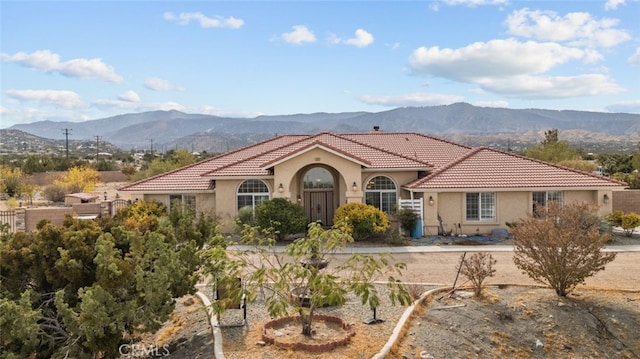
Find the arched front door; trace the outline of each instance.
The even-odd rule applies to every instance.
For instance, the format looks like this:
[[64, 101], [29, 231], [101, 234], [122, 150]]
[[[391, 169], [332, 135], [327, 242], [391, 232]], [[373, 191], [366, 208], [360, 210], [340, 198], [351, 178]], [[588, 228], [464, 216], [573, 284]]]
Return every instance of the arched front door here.
[[313, 222], [320, 221], [322, 225], [327, 226], [333, 225], [334, 206], [335, 184], [334, 175], [327, 168], [321, 167], [312, 167], [305, 172], [303, 176], [303, 203], [308, 222]]

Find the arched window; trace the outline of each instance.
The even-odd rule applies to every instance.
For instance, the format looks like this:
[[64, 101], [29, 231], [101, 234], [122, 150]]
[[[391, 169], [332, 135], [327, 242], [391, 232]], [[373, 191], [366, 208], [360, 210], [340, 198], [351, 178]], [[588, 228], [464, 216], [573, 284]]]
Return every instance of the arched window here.
[[334, 188], [334, 178], [330, 171], [325, 168], [321, 167], [315, 167], [310, 169], [305, 173], [304, 177], [304, 181], [303, 185], [304, 189], [330, 189]]
[[397, 190], [395, 184], [391, 178], [384, 176], [376, 176], [367, 182], [365, 190], [365, 200], [367, 204], [372, 205], [387, 213], [391, 213], [392, 212], [397, 201]]
[[250, 179], [244, 181], [239, 187], [237, 193], [237, 209], [249, 206], [255, 209], [256, 206], [270, 198], [270, 192], [268, 187], [263, 181], [255, 179]]

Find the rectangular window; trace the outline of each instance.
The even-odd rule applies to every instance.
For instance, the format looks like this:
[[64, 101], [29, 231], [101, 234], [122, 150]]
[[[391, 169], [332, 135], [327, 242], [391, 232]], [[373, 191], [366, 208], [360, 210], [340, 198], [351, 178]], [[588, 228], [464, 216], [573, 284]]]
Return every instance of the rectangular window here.
[[495, 221], [496, 213], [496, 197], [494, 192], [478, 192], [474, 193], [466, 193], [466, 221]]
[[544, 208], [546, 208], [549, 202], [554, 201], [561, 205], [562, 205], [563, 201], [563, 192], [559, 191], [549, 191], [545, 192], [532, 192], [532, 198], [533, 206], [532, 210], [535, 215], [537, 206], [541, 206]]
[[171, 194], [173, 195], [169, 195], [169, 207], [171, 210], [174, 206], [183, 204], [185, 205], [189, 208], [193, 210], [197, 209], [196, 208], [196, 197], [195, 195], [191, 195]]

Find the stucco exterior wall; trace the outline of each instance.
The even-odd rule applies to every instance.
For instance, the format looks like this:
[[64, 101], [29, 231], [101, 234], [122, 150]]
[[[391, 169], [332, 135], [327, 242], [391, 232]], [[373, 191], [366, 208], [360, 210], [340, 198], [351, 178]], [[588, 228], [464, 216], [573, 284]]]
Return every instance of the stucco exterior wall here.
[[[228, 233], [233, 231], [235, 227], [234, 223], [234, 219], [237, 213], [237, 201], [236, 196], [238, 188], [243, 181], [243, 179], [236, 180], [216, 180], [215, 198], [216, 218], [220, 224], [223, 231]], [[265, 181], [268, 185], [271, 191], [273, 191], [273, 181]]]
[[[274, 186], [278, 186], [281, 182], [284, 187], [283, 193], [275, 192], [273, 197], [281, 197], [288, 198], [295, 201], [297, 195], [302, 192], [302, 177], [307, 168], [318, 166], [323, 166], [333, 170], [337, 175], [336, 181], [337, 187], [337, 203], [342, 204], [357, 201], [363, 197], [362, 186], [361, 165], [358, 163], [321, 148], [315, 148], [274, 166]], [[353, 192], [352, 185], [354, 181], [358, 186], [357, 190]]]
[[[425, 204], [425, 212], [424, 231], [425, 235], [434, 235], [438, 233], [438, 224], [437, 216], [440, 215], [445, 232], [451, 231], [469, 235], [481, 234], [485, 235], [495, 228], [507, 228], [506, 223], [517, 221], [530, 215], [533, 207], [532, 191], [507, 191], [503, 192], [496, 192], [496, 221], [467, 221], [465, 213], [465, 192], [450, 192], [442, 193], [424, 192]], [[611, 200], [604, 204], [605, 193], [610, 200], [612, 196], [611, 191], [580, 190], [576, 191], [564, 191], [564, 203], [593, 203], [599, 206], [599, 211], [603, 215], [611, 212]], [[434, 207], [428, 204], [429, 195], [434, 198]]]
[[216, 197], [214, 193], [203, 193], [199, 194], [196, 194], [196, 212], [202, 212], [216, 218], [216, 204], [215, 199]]

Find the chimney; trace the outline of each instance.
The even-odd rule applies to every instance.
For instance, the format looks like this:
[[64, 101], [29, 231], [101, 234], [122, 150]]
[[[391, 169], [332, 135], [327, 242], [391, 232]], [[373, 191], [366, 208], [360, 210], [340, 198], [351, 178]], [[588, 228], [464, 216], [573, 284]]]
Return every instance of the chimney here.
[[379, 132], [380, 128], [380, 126], [376, 126], [378, 125], [374, 126], [373, 127], [373, 132]]

